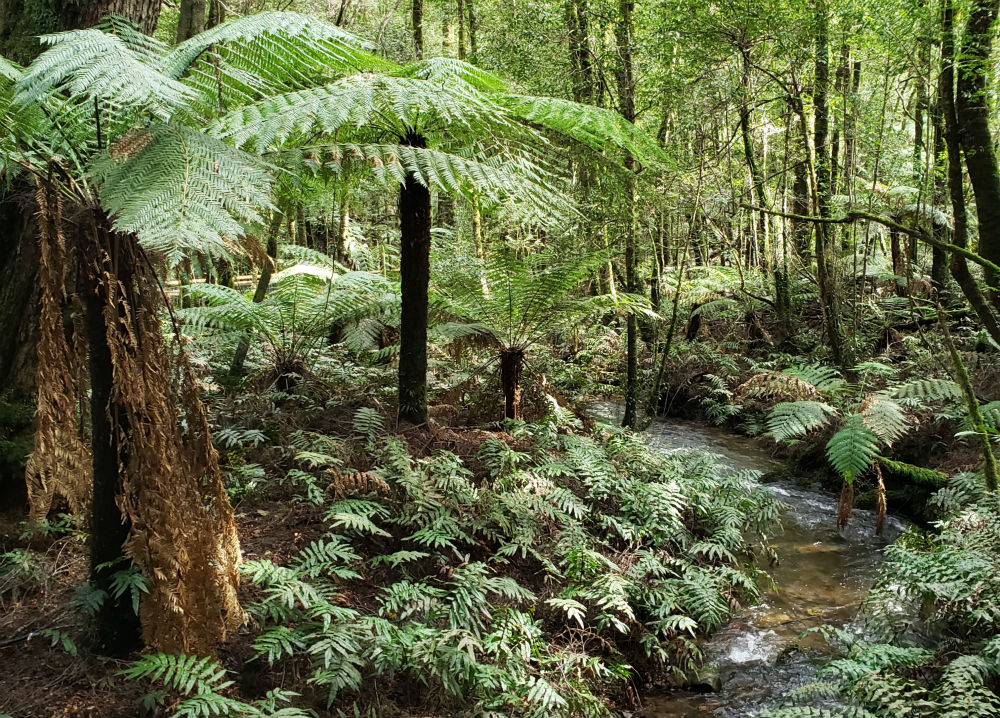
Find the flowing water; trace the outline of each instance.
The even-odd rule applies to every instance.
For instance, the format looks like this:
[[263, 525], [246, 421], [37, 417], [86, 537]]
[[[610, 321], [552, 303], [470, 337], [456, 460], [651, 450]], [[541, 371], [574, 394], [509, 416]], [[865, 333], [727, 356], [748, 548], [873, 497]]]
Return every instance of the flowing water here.
[[[720, 675], [721, 688], [714, 692], [677, 691], [664, 688], [647, 694], [638, 715], [653, 718], [681, 718], [698, 717], [747, 718], [763, 708], [776, 707], [787, 692], [816, 678], [817, 666], [807, 651], [792, 651], [805, 629], [829, 623], [852, 629], [858, 607], [876, 578], [884, 547], [897, 536], [904, 526], [899, 520], [887, 516], [883, 536], [874, 537], [875, 513], [856, 509], [846, 530], [836, 530], [837, 498], [817, 487], [783, 481], [765, 484], [786, 506], [782, 519], [783, 529], [770, 539], [779, 556], [779, 563], [768, 570], [777, 587], [764, 593], [759, 604], [740, 611], [727, 626], [708, 638], [702, 646], [707, 663]], [[730, 467], [766, 472], [779, 466], [752, 440], [709, 426], [672, 419], [653, 422], [646, 431], [650, 445], [661, 451], [697, 449], [719, 454]], [[610, 419], [620, 410], [613, 404], [599, 404], [594, 414]]]

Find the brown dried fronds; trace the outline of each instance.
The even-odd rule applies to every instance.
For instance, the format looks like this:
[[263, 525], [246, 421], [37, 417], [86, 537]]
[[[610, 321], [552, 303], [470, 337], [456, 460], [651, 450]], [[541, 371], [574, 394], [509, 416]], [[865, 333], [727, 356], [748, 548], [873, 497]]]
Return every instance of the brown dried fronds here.
[[737, 388], [736, 395], [740, 397], [759, 398], [773, 400], [777, 399], [791, 401], [813, 400], [820, 397], [820, 393], [814, 385], [797, 377], [780, 372], [768, 372], [753, 376]]
[[84, 361], [79, 341], [68, 341], [63, 312], [67, 302], [65, 276], [67, 267], [65, 242], [62, 230], [62, 201], [58, 191], [50, 184], [38, 179], [36, 194], [38, 206], [40, 252], [39, 277], [41, 292], [40, 331], [37, 349], [37, 400], [33, 451], [26, 462], [26, 481], [32, 521], [39, 521], [45, 518], [56, 495], [65, 496], [73, 513], [85, 517], [89, 512], [92, 488], [92, 464], [89, 450], [80, 438], [78, 406], [84, 405], [82, 378]]
[[873, 463], [877, 481], [877, 511], [875, 532], [877, 536], [881, 536], [883, 532], [884, 522], [887, 512], [887, 501], [886, 490], [883, 477], [881, 470], [879, 461], [876, 459]]
[[337, 501], [351, 494], [361, 494], [376, 493], [380, 495], [389, 495], [390, 488], [383, 478], [376, 473], [371, 471], [341, 473], [333, 469], [328, 469], [324, 472], [332, 479], [326, 491]]
[[109, 151], [110, 156], [117, 162], [123, 162], [127, 161], [138, 154], [148, 145], [152, 138], [152, 132], [144, 128], [131, 130], [115, 143], [110, 146]]
[[[236, 598], [240, 552], [233, 512], [225, 493], [205, 414], [196, 392], [194, 378], [181, 347], [173, 357], [163, 339], [157, 308], [159, 290], [134, 237], [112, 234], [102, 216], [95, 224], [99, 251], [95, 260], [105, 307], [106, 339], [112, 357], [113, 383], [111, 402], [124, 420], [116, 426], [115, 440], [122, 462], [122, 493], [118, 502], [131, 523], [131, 533], [124, 546], [125, 553], [153, 579], [151, 590], [141, 601], [140, 616], [146, 643], [160, 651], [213, 655], [228, 630], [242, 624], [244, 616]], [[114, 264], [105, 248], [115, 246], [120, 254]], [[134, 274], [129, 276], [121, 269], [128, 267]]]

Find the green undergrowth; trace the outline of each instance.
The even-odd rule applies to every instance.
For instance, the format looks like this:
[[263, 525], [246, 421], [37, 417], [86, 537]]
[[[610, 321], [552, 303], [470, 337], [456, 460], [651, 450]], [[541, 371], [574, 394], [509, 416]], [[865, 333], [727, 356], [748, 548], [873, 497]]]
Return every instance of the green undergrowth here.
[[932, 499], [942, 518], [934, 533], [910, 529], [888, 548], [884, 570], [861, 610], [867, 631], [859, 632], [828, 627], [821, 629], [832, 652], [816, 681], [794, 691], [785, 707], [763, 714], [758, 718], [805, 718], [809, 716], [864, 718], [987, 718], [1000, 715], [1000, 547], [1000, 499], [986, 491], [981, 474], [957, 474]]
[[[587, 433], [572, 419], [549, 419], [533, 424], [513, 423], [481, 440], [473, 457], [438, 450], [416, 459], [401, 440], [370, 427], [368, 446], [375, 468], [368, 472], [311, 472], [320, 490], [310, 494], [322, 507], [326, 532], [281, 565], [260, 558], [243, 564], [244, 579], [251, 588], [252, 663], [262, 667], [275, 691], [260, 699], [277, 711], [276, 696], [287, 702], [282, 716], [308, 712], [371, 715], [439, 714], [479, 716], [595, 716], [609, 714], [644, 682], [690, 672], [700, 661], [696, 638], [721, 626], [736, 608], [757, 598], [761, 576], [753, 557], [766, 549], [766, 533], [776, 525], [780, 507], [748, 472], [732, 472], [705, 454], [663, 455], [650, 451], [639, 436], [604, 424]], [[224, 673], [207, 665], [156, 654], [142, 658], [127, 675], [155, 681], [158, 691], [151, 695], [178, 716], [208, 714], [217, 699], [219, 714], [253, 715], [261, 711], [262, 702], [242, 702]], [[336, 465], [339, 459], [312, 451], [313, 466]]]

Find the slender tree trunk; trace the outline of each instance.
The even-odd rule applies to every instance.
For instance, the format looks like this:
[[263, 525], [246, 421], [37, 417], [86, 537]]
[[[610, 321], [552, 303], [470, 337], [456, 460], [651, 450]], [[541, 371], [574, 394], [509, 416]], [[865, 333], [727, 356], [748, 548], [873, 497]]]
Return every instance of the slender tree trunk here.
[[347, 246], [349, 237], [350, 225], [350, 190], [345, 182], [341, 190], [339, 207], [338, 230], [335, 258], [339, 263], [347, 263]]
[[520, 385], [523, 369], [525, 356], [523, 350], [519, 348], [509, 348], [502, 351], [500, 355], [500, 369], [501, 381], [505, 402], [505, 418], [515, 420], [520, 419], [520, 412], [521, 390]]
[[226, 21], [226, 8], [222, 0], [210, 0], [207, 27], [209, 29], [221, 24]]
[[474, 0], [464, 0], [467, 9], [468, 23], [468, 34], [470, 54], [469, 61], [475, 64], [478, 60], [478, 48], [477, 41], [478, 21], [475, 12]]
[[[954, 227], [952, 243], [965, 249], [968, 245], [967, 210], [964, 195], [959, 123], [955, 99], [955, 77], [953, 20], [954, 14], [952, 0], [944, 0], [942, 16], [942, 35], [941, 44], [942, 66], [939, 78], [939, 99], [944, 127], [944, 137], [948, 159], [948, 188], [951, 201]], [[1000, 343], [1000, 322], [981, 290], [964, 257], [956, 253], [951, 256], [950, 269], [963, 294], [989, 334], [996, 342]]]
[[[957, 66], [957, 115], [961, 146], [964, 153], [966, 166], [975, 196], [979, 228], [979, 254], [994, 263], [1000, 263], [1000, 177], [989, 122], [990, 112], [987, 79], [989, 73], [993, 28], [1000, 5], [1000, 0], [974, 0], [967, 22], [960, 60]], [[1000, 277], [988, 269], [985, 274], [989, 295], [995, 307], [1000, 308]]]
[[[829, 116], [827, 97], [829, 86], [829, 53], [828, 42], [829, 22], [826, 0], [815, 0], [815, 16], [816, 20], [814, 101], [815, 111], [814, 130], [816, 187], [818, 211], [821, 217], [831, 217], [831, 203], [830, 182], [831, 178], [830, 151], [828, 144]], [[840, 296], [833, 273], [832, 249], [833, 245], [828, 236], [830, 229], [825, 223], [817, 223], [815, 229], [815, 251], [820, 299], [831, 351], [835, 364], [846, 369], [849, 363], [845, 349], [840, 313]]]
[[[635, 122], [635, 86], [633, 66], [633, 56], [634, 30], [633, 26], [634, 0], [619, 0], [620, 17], [616, 35], [620, 64], [617, 77], [620, 113], [625, 120], [631, 123]], [[625, 268], [626, 290], [633, 294], [641, 292], [636, 253], [636, 223], [637, 197], [636, 164], [634, 158], [628, 153], [624, 157], [625, 172], [625, 216], [623, 236], [625, 253]], [[636, 315], [630, 313], [626, 321], [626, 372], [623, 426], [635, 428], [638, 422], [639, 397], [638, 374], [638, 328]]]
[[[276, 264], [278, 250], [277, 241], [282, 219], [282, 214], [275, 213], [270, 229], [267, 241], [266, 250], [268, 260], [261, 269], [261, 273], [252, 299], [254, 303], [264, 302]], [[244, 335], [241, 339], [234, 356], [229, 372], [230, 376], [242, 376], [244, 372], [244, 365], [250, 347], [251, 339], [250, 335]]]
[[206, 18], [207, 0], [181, 0], [179, 11], [176, 42], [180, 43], [204, 31], [206, 24]]
[[412, 12], [411, 16], [412, 30], [415, 58], [419, 60], [423, 59], [424, 48], [422, 28], [423, 12], [423, 0], [412, 0]]
[[466, 50], [466, 24], [464, 4], [464, 0], [456, 0], [457, 4], [458, 26], [458, 59], [464, 61], [467, 59]]
[[[400, 272], [401, 282], [401, 304], [399, 378], [399, 420], [421, 425], [427, 421], [427, 331], [431, 238], [431, 197], [429, 189], [411, 175], [400, 188], [399, 207], [401, 238]], [[409, 146], [426, 147], [426, 139], [418, 134], [411, 134], [403, 141]]]

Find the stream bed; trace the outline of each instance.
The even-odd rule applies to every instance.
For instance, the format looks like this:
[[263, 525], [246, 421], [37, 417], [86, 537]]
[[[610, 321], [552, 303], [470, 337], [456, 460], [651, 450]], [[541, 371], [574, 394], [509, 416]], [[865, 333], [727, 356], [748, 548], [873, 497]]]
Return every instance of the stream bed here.
[[[883, 536], [874, 536], [875, 512], [856, 509], [846, 530], [836, 530], [837, 498], [815, 486], [784, 481], [764, 484], [785, 504], [782, 521], [783, 528], [770, 538], [780, 562], [768, 570], [777, 588], [765, 591], [759, 604], [738, 612], [729, 624], [703, 642], [706, 663], [719, 673], [721, 688], [713, 693], [662, 689], [645, 694], [639, 716], [650, 718], [686, 718], [713, 716], [724, 718], [750, 718], [758, 710], [777, 706], [788, 692], [815, 679], [818, 668], [805, 652], [789, 651], [806, 629], [827, 623], [851, 628], [858, 608], [876, 578], [885, 546], [897, 537], [905, 524], [890, 516], [886, 518]], [[719, 454], [730, 467], [766, 472], [780, 466], [752, 440], [720, 429], [692, 422], [671, 419], [655, 421], [645, 430], [650, 446], [665, 452], [693, 449]], [[603, 403], [595, 407], [594, 414], [608, 421], [621, 411], [615, 404]]]

